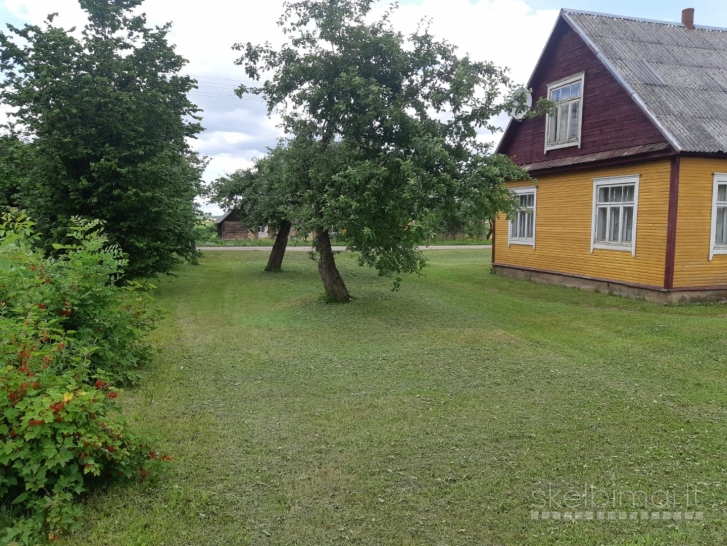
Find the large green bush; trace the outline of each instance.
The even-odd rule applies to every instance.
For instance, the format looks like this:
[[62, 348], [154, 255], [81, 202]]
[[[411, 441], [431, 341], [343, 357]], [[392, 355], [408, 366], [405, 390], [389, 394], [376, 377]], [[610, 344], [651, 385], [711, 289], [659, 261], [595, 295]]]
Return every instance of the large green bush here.
[[61, 532], [74, 527], [80, 508], [74, 500], [91, 486], [110, 480], [146, 478], [166, 457], [161, 457], [130, 431], [114, 407], [117, 391], [113, 384], [137, 379], [139, 366], [150, 352], [141, 335], [154, 324], [145, 292], [138, 286], [122, 287], [118, 285], [124, 263], [117, 248], [106, 244], [97, 222], [75, 221], [71, 236], [77, 244], [60, 248], [62, 256], [50, 259], [33, 248], [32, 224], [22, 213], [5, 214], [0, 222], [0, 436], [0, 501], [6, 512], [12, 506], [15, 523], [0, 535], [0, 543], [15, 541], [32, 544], [41, 528], [52, 541]]
[[169, 41], [170, 25], [149, 25], [139, 7], [143, 0], [82, 0], [78, 2], [89, 20], [81, 29], [63, 28], [52, 13], [42, 25], [5, 26], [0, 31], [0, 102], [8, 107], [9, 118], [27, 133], [21, 140], [12, 133], [0, 143], [0, 175], [9, 174], [8, 183], [0, 179], [0, 200], [27, 209], [38, 224], [46, 251], [65, 236], [74, 215], [105, 220], [108, 240], [120, 245], [130, 260], [125, 267], [128, 277], [140, 278], [168, 272], [183, 260], [194, 261], [193, 230], [195, 223], [194, 197], [199, 193], [205, 161], [192, 147], [193, 140], [202, 130], [198, 107], [186, 96], [197, 84], [190, 76], [181, 74], [187, 62]]
[[[117, 384], [132, 383], [139, 379], [138, 369], [150, 355], [150, 347], [143, 339], [143, 333], [152, 328], [156, 317], [148, 303], [150, 292], [138, 283], [120, 284], [126, 262], [118, 245], [109, 245], [101, 232], [99, 222], [74, 219], [68, 237], [76, 243], [71, 245], [53, 245], [62, 253], [56, 258], [47, 258], [31, 249], [34, 238], [31, 222], [23, 214], [5, 214], [0, 225], [0, 239], [3, 245], [0, 255], [0, 299], [3, 317], [25, 320], [29, 316], [48, 322], [56, 329], [72, 335], [74, 347], [88, 351], [86, 363], [93, 378], [99, 377]], [[79, 362], [63, 362], [77, 368]]]

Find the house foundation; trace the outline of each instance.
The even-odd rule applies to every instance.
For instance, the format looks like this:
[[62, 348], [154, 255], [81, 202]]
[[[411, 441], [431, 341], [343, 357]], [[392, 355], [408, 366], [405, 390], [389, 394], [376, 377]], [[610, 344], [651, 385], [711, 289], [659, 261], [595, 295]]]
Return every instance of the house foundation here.
[[603, 293], [636, 299], [640, 299], [656, 303], [679, 303], [709, 301], [727, 301], [727, 286], [709, 287], [677, 288], [669, 290], [659, 287], [574, 275], [563, 273], [499, 264], [492, 264], [493, 273], [500, 276], [554, 285], [559, 285], [594, 292]]

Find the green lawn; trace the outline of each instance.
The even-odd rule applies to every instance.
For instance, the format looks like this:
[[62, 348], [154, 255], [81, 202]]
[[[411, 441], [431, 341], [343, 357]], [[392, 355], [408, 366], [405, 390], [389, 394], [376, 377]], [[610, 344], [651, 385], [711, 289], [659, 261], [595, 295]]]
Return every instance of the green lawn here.
[[[356, 267], [352, 256], [340, 256], [341, 271], [357, 300], [347, 305], [326, 305], [314, 263], [303, 253], [289, 253], [283, 274], [264, 274], [265, 253], [208, 252], [200, 265], [181, 269], [177, 278], [161, 280], [157, 298], [169, 315], [153, 336], [162, 351], [142, 386], [119, 397], [135, 426], [153, 430], [161, 449], [176, 456], [168, 475], [157, 484], [110, 488], [87, 499], [83, 532], [63, 540], [74, 545], [414, 545], [723, 545], [727, 539], [727, 373], [727, 307], [720, 305], [670, 307], [499, 278], [489, 273], [489, 251], [434, 251], [425, 277], [407, 279], [398, 294], [372, 271]], [[548, 502], [566, 512], [564, 494], [590, 486], [618, 495], [631, 516], [630, 490], [654, 496], [644, 508], [669, 497], [669, 511], [684, 511], [686, 487], [696, 488], [701, 521], [532, 521], [530, 512]], [[573, 509], [587, 511], [605, 500], [602, 492], [592, 498], [567, 497]]]

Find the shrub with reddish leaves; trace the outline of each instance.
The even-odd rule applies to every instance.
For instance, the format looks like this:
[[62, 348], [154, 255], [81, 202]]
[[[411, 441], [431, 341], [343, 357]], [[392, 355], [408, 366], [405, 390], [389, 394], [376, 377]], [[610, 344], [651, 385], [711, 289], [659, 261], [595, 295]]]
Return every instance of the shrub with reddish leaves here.
[[[113, 284], [121, 273], [119, 263], [112, 267], [114, 251], [108, 254], [95, 224], [79, 224], [79, 245], [66, 249], [65, 257], [49, 259], [32, 249], [32, 224], [21, 214], [4, 215], [0, 227], [0, 441], [0, 503], [13, 507], [14, 523], [0, 533], [0, 543], [36, 543], [40, 532], [52, 540], [76, 524], [81, 509], [76, 498], [91, 487], [110, 480], [146, 478], [168, 459], [151, 450], [144, 440], [130, 432], [114, 404], [119, 391], [113, 385], [130, 380], [140, 362], [141, 329], [119, 328], [119, 337], [129, 336], [125, 342], [108, 341], [117, 329], [115, 320], [128, 319], [128, 313], [146, 312], [128, 299], [130, 291]], [[111, 367], [108, 353], [97, 359], [98, 353], [115, 349], [121, 351]], [[78, 293], [72, 296], [66, 295], [74, 286]]]
[[32, 249], [33, 236], [31, 223], [19, 213], [4, 215], [0, 226], [0, 311], [5, 315], [33, 322], [44, 321], [57, 331], [72, 333], [71, 351], [88, 349], [87, 360], [90, 374], [98, 374], [118, 385], [135, 383], [140, 377], [140, 370], [151, 354], [151, 350], [143, 335], [153, 327], [158, 315], [150, 303], [150, 289], [138, 283], [121, 284], [126, 261], [117, 245], [108, 245], [99, 223], [75, 219], [68, 237], [74, 244], [55, 245], [58, 253], [54, 258], [48, 259]]
[[[73, 528], [80, 510], [75, 500], [78, 495], [100, 481], [125, 479], [143, 479], [165, 460], [129, 431], [111, 401], [116, 391], [101, 390], [80, 382], [69, 374], [57, 375], [41, 367], [36, 356], [32, 356], [26, 372], [15, 366], [6, 366], [0, 375], [0, 414], [0, 438], [4, 441], [0, 453], [0, 497], [21, 508], [27, 517], [23, 523], [35, 530], [43, 528], [52, 535]], [[20, 534], [21, 527], [8, 530], [8, 534]], [[20, 537], [0, 535], [2, 539], [16, 539]]]

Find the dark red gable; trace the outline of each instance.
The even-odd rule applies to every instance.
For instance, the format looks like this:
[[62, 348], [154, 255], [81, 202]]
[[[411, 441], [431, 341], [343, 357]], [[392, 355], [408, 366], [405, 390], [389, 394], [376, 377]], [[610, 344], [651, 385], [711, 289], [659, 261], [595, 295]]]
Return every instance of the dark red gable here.
[[529, 84], [533, 91], [534, 102], [547, 96], [547, 85], [585, 71], [581, 147], [574, 146], [545, 152], [545, 117], [512, 122], [504, 135], [498, 151], [509, 156], [517, 165], [529, 165], [553, 160], [659, 143], [668, 144], [664, 136], [643, 112], [623, 86], [616, 80], [588, 46], [566, 21], [560, 18]]

